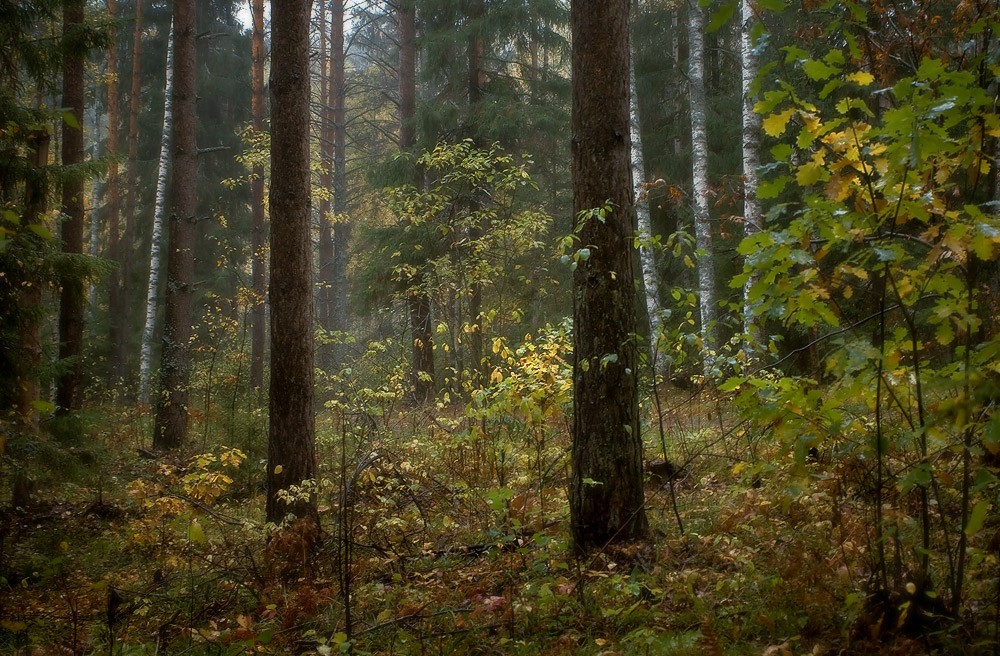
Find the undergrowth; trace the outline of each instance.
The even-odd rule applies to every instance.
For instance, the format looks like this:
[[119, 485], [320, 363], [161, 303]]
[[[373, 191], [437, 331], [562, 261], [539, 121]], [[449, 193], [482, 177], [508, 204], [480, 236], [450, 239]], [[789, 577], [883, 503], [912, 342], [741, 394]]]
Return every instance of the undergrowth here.
[[[500, 339], [492, 345], [498, 363], [487, 387], [458, 400], [414, 406], [407, 403], [404, 371], [385, 367], [384, 347], [373, 346], [354, 369], [323, 381], [327, 393], [318, 423], [319, 477], [307, 485], [319, 502], [320, 536], [264, 525], [262, 415], [249, 402], [245, 418], [227, 407], [207, 407], [197, 420], [214, 423], [186, 453], [153, 456], [142, 450], [149, 420], [144, 411], [107, 405], [89, 418], [67, 458], [86, 459], [83, 466], [54, 465], [26, 507], [5, 510], [1, 545], [0, 648], [4, 653], [209, 654], [687, 654], [992, 653], [998, 557], [982, 539], [975, 543], [968, 614], [931, 623], [921, 632], [904, 631], [909, 601], [893, 599], [897, 613], [875, 612], [869, 593], [874, 572], [869, 473], [863, 461], [824, 449], [798, 450], [735, 412], [725, 397], [671, 388], [660, 389], [659, 403], [646, 403], [647, 459], [671, 461], [670, 474], [648, 480], [646, 494], [651, 537], [640, 543], [612, 546], [577, 561], [567, 540], [569, 365], [563, 359], [566, 329], [555, 327], [512, 345]], [[918, 510], [903, 498], [885, 501], [904, 530]]]

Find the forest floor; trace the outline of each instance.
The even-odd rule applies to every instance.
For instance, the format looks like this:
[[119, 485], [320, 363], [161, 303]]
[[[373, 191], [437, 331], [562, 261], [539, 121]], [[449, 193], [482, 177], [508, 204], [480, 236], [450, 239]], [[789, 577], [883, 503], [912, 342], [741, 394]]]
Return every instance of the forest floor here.
[[[996, 653], [996, 645], [962, 643], [963, 625], [894, 599], [880, 607], [865, 600], [872, 559], [863, 483], [843, 460], [829, 465], [821, 452], [802, 464], [728, 419], [716, 400], [678, 399], [663, 434], [669, 457], [680, 469], [672, 481], [650, 480], [646, 487], [649, 540], [609, 547], [582, 560], [574, 558], [568, 543], [566, 481], [568, 465], [566, 424], [550, 419], [518, 434], [446, 407], [398, 410], [389, 419], [331, 414], [320, 422], [321, 478], [311, 490], [320, 502], [321, 535], [290, 528], [267, 542], [263, 522], [263, 427], [258, 416], [205, 428], [185, 452], [154, 457], [145, 451], [149, 417], [139, 409], [92, 415], [70, 448], [51, 441], [52, 461], [26, 507], [5, 509], [0, 542], [0, 652], [19, 654], [600, 654], [761, 654], [770, 656], [832, 654]], [[660, 457], [658, 425], [652, 422], [647, 452], [651, 461]], [[973, 593], [988, 599], [995, 582], [987, 577]]]

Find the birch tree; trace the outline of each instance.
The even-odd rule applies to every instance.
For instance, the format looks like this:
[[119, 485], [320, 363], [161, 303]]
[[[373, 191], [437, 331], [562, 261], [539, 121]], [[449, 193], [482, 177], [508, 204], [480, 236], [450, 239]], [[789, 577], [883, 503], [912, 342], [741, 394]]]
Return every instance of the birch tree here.
[[139, 399], [149, 404], [152, 354], [159, 298], [163, 235], [167, 202], [167, 186], [170, 164], [170, 149], [173, 120], [172, 114], [173, 102], [174, 52], [172, 37], [168, 42], [166, 58], [165, 75], [164, 108], [158, 164], [157, 181], [154, 204], [154, 213], [149, 260], [150, 264], [145, 305], [145, 318], [140, 347]]
[[655, 362], [657, 351], [657, 340], [662, 328], [659, 283], [652, 244], [652, 232], [650, 212], [642, 182], [645, 178], [645, 170], [641, 138], [634, 50], [630, 62], [630, 113], [631, 167], [633, 183], [636, 187], [635, 196], [635, 208], [640, 246], [639, 250], [645, 302], [649, 320], [649, 342], [651, 362]]
[[[759, 182], [757, 170], [759, 166], [759, 141], [761, 118], [754, 110], [755, 101], [754, 84], [758, 69], [758, 64], [752, 33], [755, 22], [753, 0], [740, 0], [740, 19], [742, 118], [742, 149], [744, 233], [747, 238], [761, 232], [763, 221], [756, 193]], [[755, 316], [753, 303], [750, 296], [751, 289], [759, 281], [759, 274], [751, 273], [743, 287], [743, 315], [746, 353], [752, 357], [764, 349], [761, 319]]]
[[167, 279], [160, 373], [161, 387], [158, 397], [153, 448], [160, 449], [177, 448], [183, 441], [187, 432], [190, 365], [190, 346], [193, 324], [192, 291], [193, 281], [197, 170], [196, 115], [196, 33], [194, 0], [173, 0], [173, 41], [174, 51], [170, 202], [171, 208], [168, 228]]
[[[689, 94], [692, 152], [692, 193], [693, 219], [698, 256], [697, 263], [701, 328], [703, 352], [710, 355], [718, 346], [716, 289], [709, 204], [707, 116], [704, 53], [704, 11], [696, 0], [689, 5], [688, 22], [689, 48]], [[705, 373], [709, 374], [711, 357], [705, 357]]]

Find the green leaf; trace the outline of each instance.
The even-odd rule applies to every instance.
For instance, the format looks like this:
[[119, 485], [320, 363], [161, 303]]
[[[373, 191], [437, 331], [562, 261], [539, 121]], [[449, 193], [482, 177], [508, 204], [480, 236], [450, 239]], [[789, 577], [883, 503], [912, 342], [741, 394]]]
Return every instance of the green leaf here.
[[758, 0], [757, 5], [761, 8], [769, 11], [778, 12], [782, 11], [785, 7], [786, 3], [785, 0]]
[[31, 223], [27, 228], [41, 238], [48, 241], [54, 239], [54, 235], [46, 226], [39, 224]]
[[809, 78], [815, 81], [821, 81], [826, 80], [835, 75], [840, 73], [840, 69], [829, 65], [821, 61], [812, 59], [807, 59], [802, 65], [804, 71]]
[[722, 392], [731, 392], [736, 390], [744, 383], [746, 379], [742, 377], [731, 377], [718, 387], [718, 390]]
[[975, 535], [982, 529], [991, 504], [986, 501], [978, 501], [974, 507], [969, 517], [968, 523], [965, 528], [965, 532], [967, 536], [971, 537]]
[[712, 34], [728, 23], [734, 14], [739, 4], [738, 0], [731, 0], [725, 3], [714, 12], [712, 14], [709, 22], [705, 29], [706, 34]]
[[70, 110], [63, 110], [62, 113], [62, 118], [64, 123], [71, 128], [78, 130], [81, 129], [80, 123], [74, 113]]
[[207, 541], [203, 528], [200, 524], [197, 519], [192, 519], [188, 531], [188, 537], [191, 542], [198, 545], [205, 545]]
[[763, 182], [758, 186], [757, 193], [757, 198], [764, 200], [776, 198], [785, 188], [790, 179], [790, 176], [781, 176], [773, 180]]

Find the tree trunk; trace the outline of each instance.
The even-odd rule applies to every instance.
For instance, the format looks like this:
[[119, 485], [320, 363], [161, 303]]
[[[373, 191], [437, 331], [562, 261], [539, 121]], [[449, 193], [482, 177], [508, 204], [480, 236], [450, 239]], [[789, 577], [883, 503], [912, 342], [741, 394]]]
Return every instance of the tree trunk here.
[[311, 497], [289, 501], [279, 497], [280, 492], [315, 477], [315, 427], [313, 405], [313, 338], [314, 322], [310, 226], [310, 166], [309, 134], [310, 114], [309, 55], [310, 0], [287, 0], [272, 6], [272, 62], [270, 84], [272, 99], [271, 185], [270, 190], [271, 254], [270, 304], [272, 309], [271, 334], [270, 400], [266, 516], [269, 522], [279, 522], [289, 513], [302, 517], [315, 518], [315, 500]]
[[172, 150], [172, 172], [170, 188], [171, 213], [168, 220], [167, 282], [165, 298], [165, 312], [160, 371], [161, 387], [158, 397], [154, 442], [154, 449], [170, 449], [180, 447], [186, 435], [188, 420], [188, 388], [190, 376], [190, 351], [193, 325], [192, 288], [193, 284], [197, 170], [196, 35], [195, 0], [173, 0], [173, 38], [174, 50]]
[[[120, 100], [118, 70], [119, 61], [118, 38], [113, 38], [108, 51], [107, 117], [108, 123], [106, 153], [108, 160], [107, 193], [108, 257], [115, 267], [111, 270], [109, 282], [109, 373], [108, 389], [115, 389], [123, 381], [125, 354], [124, 345], [125, 327], [120, 320], [124, 313], [125, 299], [122, 293], [121, 243], [120, 226], [121, 204], [121, 191], [118, 156], [119, 126], [119, 106]], [[107, 0], [107, 9], [112, 20], [117, 20], [118, 8], [117, 0]]]
[[696, 1], [689, 6], [689, 92], [692, 144], [692, 177], [693, 219], [698, 257], [699, 302], [705, 374], [710, 374], [712, 357], [718, 347], [717, 332], [718, 317], [715, 290], [714, 254], [713, 250], [710, 219], [708, 177], [708, 152], [705, 81], [704, 76], [704, 12]]
[[333, 234], [333, 258], [328, 280], [324, 280], [332, 291], [330, 314], [330, 327], [339, 337], [332, 350], [334, 369], [341, 367], [345, 357], [344, 333], [349, 330], [348, 291], [347, 268], [348, 270], [351, 227], [348, 217], [348, 193], [346, 169], [346, 97], [344, 25], [345, 19], [344, 0], [333, 0], [331, 15], [331, 57], [332, 71], [330, 92], [333, 110], [333, 211], [334, 215]]
[[[741, 0], [741, 80], [742, 102], [742, 143], [744, 226], [744, 235], [749, 238], [759, 233], [763, 226], [760, 205], [757, 197], [759, 157], [759, 141], [761, 118], [754, 110], [755, 98], [753, 87], [758, 68], [758, 62], [751, 34], [755, 21], [752, 0]], [[765, 351], [761, 318], [754, 315], [754, 304], [750, 297], [752, 287], [758, 283], [760, 275], [752, 272], [743, 287], [743, 302], [745, 349], [747, 356], [753, 359]]]
[[[471, 0], [468, 17], [472, 25], [468, 46], [468, 118], [470, 130], [474, 136], [477, 126], [477, 116], [483, 93], [485, 83], [484, 56], [485, 47], [481, 35], [481, 24], [484, 18], [485, 8], [483, 0]], [[482, 284], [477, 275], [469, 284], [468, 319], [471, 327], [470, 340], [470, 370], [474, 387], [478, 387], [483, 383], [485, 367], [484, 362], [482, 300]], [[469, 231], [468, 239], [469, 245], [474, 244], [482, 238], [487, 226], [473, 225]], [[479, 198], [474, 197], [469, 199], [469, 212], [475, 212], [480, 202]]]
[[643, 281], [644, 295], [649, 322], [649, 336], [650, 362], [655, 363], [657, 352], [657, 342], [662, 326], [659, 285], [659, 279], [656, 267], [654, 251], [651, 245], [652, 233], [651, 221], [646, 191], [642, 187], [642, 183], [645, 179], [645, 170], [641, 137], [639, 109], [635, 71], [634, 55], [630, 65], [630, 111], [631, 165], [633, 182], [636, 186], [635, 199], [635, 209], [637, 217], [637, 226], [640, 239], [640, 265]]
[[[85, 304], [84, 281], [78, 272], [70, 272], [61, 279], [59, 326], [59, 359], [69, 365], [58, 378], [56, 398], [58, 413], [64, 413], [79, 409], [81, 402], [82, 357]], [[83, 141], [84, 97], [84, 53], [79, 45], [71, 45], [64, 54], [62, 106], [73, 117], [62, 120], [61, 163], [69, 169], [84, 162]], [[62, 186], [62, 212], [64, 216], [61, 229], [64, 253], [83, 255], [84, 209], [84, 191], [83, 178], [75, 172], [70, 172], [64, 180]], [[84, 28], [84, 0], [67, 0], [63, 6], [63, 39], [73, 40], [75, 32]]]
[[[571, 531], [578, 554], [614, 541], [644, 537], [648, 526], [643, 506], [642, 445], [639, 430], [635, 302], [632, 233], [633, 192], [629, 152], [629, 0], [575, 0], [571, 5], [573, 105], [572, 114], [572, 164], [575, 220], [581, 247], [573, 282], [574, 312], [574, 407], [572, 457], [573, 471], [570, 486]], [[590, 216], [591, 210], [611, 205], [602, 217]]]
[[[128, 143], [127, 168], [128, 172], [126, 185], [125, 224], [119, 248], [119, 266], [121, 270], [121, 296], [124, 301], [122, 311], [118, 316], [112, 316], [111, 320], [119, 323], [118, 331], [123, 340], [127, 340], [133, 325], [133, 312], [130, 301], [135, 269], [134, 250], [136, 199], [138, 184], [138, 137], [139, 99], [141, 92], [141, 69], [142, 17], [143, 0], [135, 0], [135, 24], [133, 30], [133, 36], [127, 145]], [[123, 363], [123, 374], [131, 381], [135, 373]], [[146, 396], [139, 395], [142, 401], [148, 404], [148, 371]], [[123, 344], [123, 351], [128, 351], [127, 345]]]
[[[252, 198], [252, 230], [251, 281], [253, 296], [252, 311], [250, 385], [255, 390], [263, 389], [263, 382], [266, 318], [266, 290], [264, 252], [265, 213], [264, 200], [264, 166], [255, 165], [252, 172], [251, 192]], [[264, 100], [264, 0], [253, 0], [251, 5], [253, 26], [251, 47], [252, 51], [252, 90], [251, 109], [253, 131], [258, 134], [263, 133], [265, 111]]]
[[[19, 335], [19, 357], [17, 361], [17, 416], [22, 429], [31, 434], [37, 434], [39, 429], [39, 415], [37, 404], [40, 400], [40, 389], [39, 376], [42, 360], [41, 326], [43, 314], [42, 281], [34, 278], [21, 286], [18, 299]], [[24, 228], [28, 229], [41, 223], [45, 213], [48, 194], [48, 176], [46, 169], [48, 164], [50, 135], [45, 129], [32, 131], [28, 136], [28, 172], [26, 178]], [[41, 238], [30, 233], [27, 237], [33, 244]]]
[[150, 389], [152, 354], [159, 297], [163, 238], [163, 230], [167, 202], [166, 198], [170, 159], [170, 149], [173, 119], [172, 113], [173, 103], [174, 54], [173, 38], [168, 41], [165, 70], [164, 105], [156, 190], [154, 204], [154, 214], [150, 250], [150, 261], [145, 307], [145, 318], [140, 347], [139, 397], [141, 402], [150, 403]]
[[[426, 401], [434, 395], [435, 370], [430, 298], [422, 288], [422, 275], [417, 273], [407, 281], [407, 307], [412, 340], [411, 369], [415, 398], [419, 402]], [[399, 56], [399, 68], [398, 72], [400, 92], [399, 111], [400, 115], [399, 150], [405, 152], [413, 148], [416, 142], [414, 119], [416, 99], [416, 32], [415, 9], [411, 0], [400, 0], [397, 5]]]
[[[335, 10], [331, 32], [327, 33], [326, 13], [327, 3], [323, 1], [320, 5], [318, 33], [320, 42], [320, 89], [321, 109], [319, 113], [319, 150], [321, 171], [319, 181], [320, 188], [333, 194], [332, 183], [333, 176], [334, 108], [335, 101], [332, 81], [334, 64], [331, 60], [328, 45], [334, 38], [334, 33], [337, 29]], [[333, 331], [332, 318], [333, 295], [332, 276], [334, 253], [334, 241], [330, 199], [324, 195], [320, 198], [318, 211], [319, 227], [317, 256], [318, 286], [316, 314], [320, 328], [328, 335]], [[317, 347], [317, 366], [324, 371], [331, 371], [333, 367], [333, 345], [322, 341]]]

